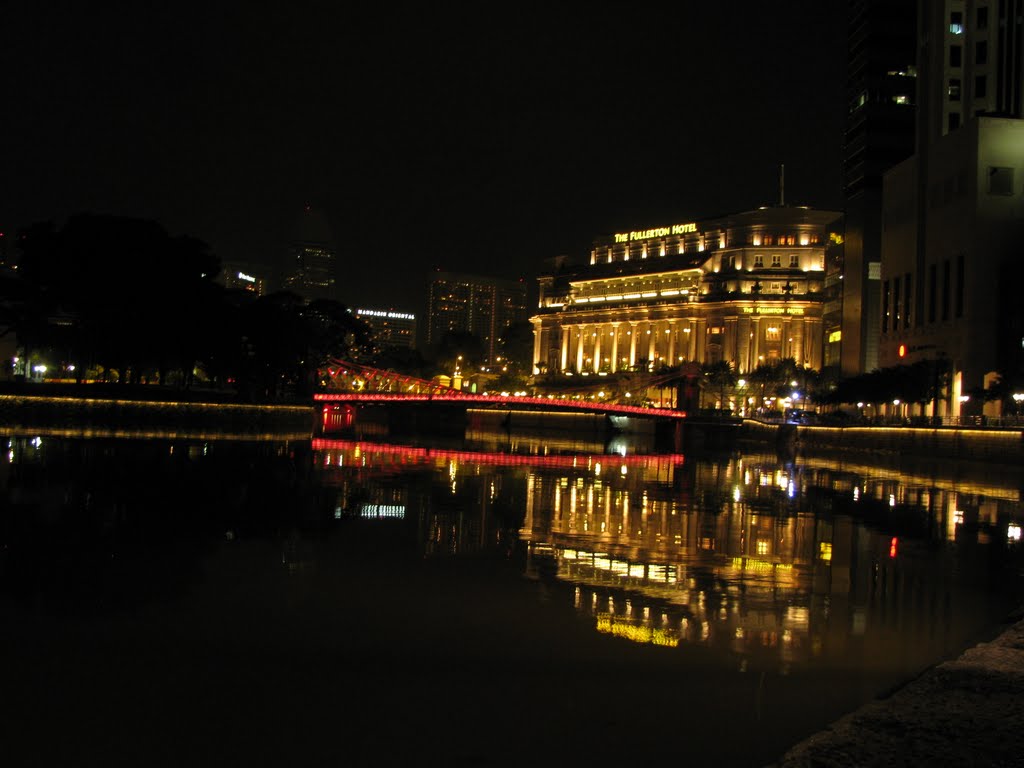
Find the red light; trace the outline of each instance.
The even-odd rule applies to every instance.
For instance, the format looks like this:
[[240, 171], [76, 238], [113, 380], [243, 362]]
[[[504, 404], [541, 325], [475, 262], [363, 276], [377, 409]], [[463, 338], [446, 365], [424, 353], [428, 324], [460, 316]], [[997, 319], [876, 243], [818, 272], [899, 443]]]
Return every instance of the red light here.
[[906, 348], [904, 344], [900, 344], [898, 350], [898, 356], [901, 358], [905, 357], [906, 353]]
[[897, 555], [898, 538], [896, 537], [891, 538], [889, 554], [890, 558], [895, 558]]

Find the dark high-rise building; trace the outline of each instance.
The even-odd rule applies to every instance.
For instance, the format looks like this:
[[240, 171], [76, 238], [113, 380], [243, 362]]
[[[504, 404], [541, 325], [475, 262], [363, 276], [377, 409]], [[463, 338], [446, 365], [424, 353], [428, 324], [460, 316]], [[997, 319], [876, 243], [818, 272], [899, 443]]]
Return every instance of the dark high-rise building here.
[[839, 366], [844, 377], [866, 372], [877, 368], [880, 309], [880, 272], [882, 229], [882, 181], [884, 172], [913, 154], [914, 144], [916, 69], [916, 0], [851, 0], [849, 13], [847, 92], [848, 106], [844, 146], [844, 185], [846, 201], [846, 225], [842, 259], [842, 312], [830, 318], [825, 337], [840, 340]]
[[307, 301], [319, 299], [335, 299], [335, 277], [336, 253], [332, 234], [322, 211], [306, 205], [296, 228], [296, 235], [289, 246], [282, 277], [282, 287], [297, 294]]
[[428, 346], [437, 346], [447, 332], [466, 332], [478, 336], [482, 341], [486, 362], [493, 363], [499, 354], [499, 339], [504, 328], [513, 323], [527, 321], [528, 313], [525, 282], [472, 275], [437, 272], [430, 276], [427, 334], [426, 342]]
[[883, 366], [933, 361], [937, 370], [949, 371], [950, 385], [936, 400], [936, 416], [978, 415], [983, 409], [997, 416], [998, 403], [983, 403], [982, 390], [1001, 377], [1018, 388], [1024, 383], [1024, 306], [1014, 290], [1024, 277], [1019, 245], [1024, 239], [1024, 97], [1024, 0], [929, 0], [920, 4], [917, 24], [918, 42], [917, 128], [915, 154], [888, 172], [884, 178], [879, 363]]

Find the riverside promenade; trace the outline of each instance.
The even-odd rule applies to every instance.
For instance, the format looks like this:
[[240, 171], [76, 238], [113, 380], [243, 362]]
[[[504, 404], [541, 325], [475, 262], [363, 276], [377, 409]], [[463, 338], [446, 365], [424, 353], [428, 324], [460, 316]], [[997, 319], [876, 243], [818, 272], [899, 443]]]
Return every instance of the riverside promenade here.
[[849, 766], [880, 768], [894, 766], [996, 766], [1002, 768], [1024, 766], [1024, 621], [1018, 611], [1014, 624], [992, 641], [975, 646], [957, 658], [932, 668], [890, 695], [871, 702], [790, 749], [773, 768], [845, 768]]

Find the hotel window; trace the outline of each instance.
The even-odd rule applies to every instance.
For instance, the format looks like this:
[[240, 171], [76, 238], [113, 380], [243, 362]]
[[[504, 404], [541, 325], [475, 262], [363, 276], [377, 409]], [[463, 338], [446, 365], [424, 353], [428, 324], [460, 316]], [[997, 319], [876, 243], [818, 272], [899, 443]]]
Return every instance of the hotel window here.
[[963, 317], [964, 307], [964, 292], [965, 270], [964, 256], [962, 253], [957, 255], [956, 270], [956, 287], [955, 310], [955, 317], [959, 318]]
[[893, 283], [893, 295], [892, 299], [893, 311], [892, 315], [893, 317], [892, 327], [895, 332], [899, 329], [901, 321], [901, 278], [894, 278]]
[[987, 41], [978, 41], [975, 45], [975, 63], [980, 65], [987, 64]]
[[950, 299], [950, 263], [948, 259], [943, 262], [943, 275], [941, 295], [941, 317], [942, 321], [949, 321]]
[[948, 116], [948, 129], [950, 132], [958, 129], [960, 125], [960, 112], [950, 112]]
[[759, 255], [755, 255], [754, 262], [754, 267], [764, 267], [763, 259], [763, 255], [757, 254]]
[[790, 254], [790, 261], [789, 266], [792, 268], [799, 268], [799, 254]]
[[783, 284], [780, 282], [770, 282], [769, 285], [768, 292], [770, 293], [779, 294], [783, 293]]
[[950, 48], [950, 66], [958, 68], [962, 66], [962, 48], [958, 45], [952, 45]]
[[987, 97], [987, 83], [985, 75], [977, 75], [974, 80], [974, 97], [978, 99], [983, 99]]
[[936, 318], [937, 271], [936, 264], [931, 264], [929, 270], [929, 298], [928, 319], [929, 323], [934, 323]]
[[978, 7], [976, 15], [976, 25], [977, 29], [987, 29], [988, 13], [988, 7]]
[[903, 328], [910, 328], [911, 314], [912, 278], [909, 273], [905, 274], [904, 293], [904, 299]]
[[950, 101], [959, 102], [961, 98], [961, 80], [958, 78], [951, 78], [948, 83], [948, 97]]
[[963, 13], [958, 11], [953, 11], [950, 16], [949, 30], [951, 34], [958, 35], [963, 34], [964, 29], [963, 26]]
[[774, 239], [773, 241], [773, 236], [769, 235], [765, 235], [763, 239], [763, 245], [773, 245]]
[[771, 267], [781, 267], [781, 254], [773, 254], [772, 257]]
[[889, 281], [884, 281], [883, 285], [882, 300], [882, 332], [885, 333], [888, 331], [889, 310], [889, 301], [890, 297], [889, 288]]
[[765, 341], [781, 341], [781, 328], [777, 327], [769, 327], [765, 329]]
[[1013, 194], [1013, 167], [988, 167], [988, 194], [1010, 196]]

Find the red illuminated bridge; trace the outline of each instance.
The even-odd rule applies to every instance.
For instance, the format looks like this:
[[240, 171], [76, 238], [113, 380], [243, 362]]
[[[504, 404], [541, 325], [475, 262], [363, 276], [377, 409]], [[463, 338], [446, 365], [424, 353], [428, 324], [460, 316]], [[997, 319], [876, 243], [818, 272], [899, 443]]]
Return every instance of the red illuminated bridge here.
[[385, 371], [347, 361], [335, 360], [324, 373], [328, 390], [314, 395], [314, 399], [325, 404], [448, 404], [457, 406], [491, 408], [505, 410], [539, 410], [631, 416], [679, 421], [686, 418], [686, 412], [668, 408], [643, 407], [591, 400], [581, 397], [553, 395], [538, 397], [492, 394], [473, 394], [445, 386], [435, 381], [429, 381], [390, 371]]

